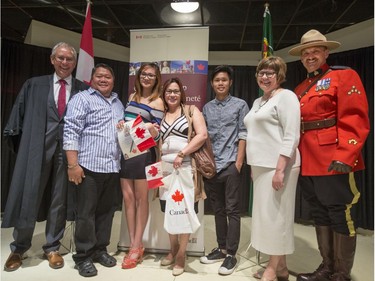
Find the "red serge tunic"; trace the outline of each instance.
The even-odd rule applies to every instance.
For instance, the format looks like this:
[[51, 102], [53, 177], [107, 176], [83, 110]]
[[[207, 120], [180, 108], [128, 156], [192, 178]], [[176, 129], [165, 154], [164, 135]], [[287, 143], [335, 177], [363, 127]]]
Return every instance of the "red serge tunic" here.
[[[368, 105], [365, 91], [361, 81], [357, 73], [351, 69], [342, 67], [339, 69], [331, 69], [312, 86], [304, 96], [303, 94], [310, 85], [315, 82], [316, 78], [308, 78], [296, 87], [295, 92], [300, 100], [301, 118], [301, 122], [307, 122], [327, 119], [336, 118], [336, 125], [326, 128], [322, 128], [303, 131], [301, 126], [301, 135], [299, 147], [301, 155], [301, 174], [304, 176], [320, 176], [338, 173], [334, 171], [328, 172], [328, 167], [333, 160], [339, 161], [351, 166], [353, 171], [363, 170], [364, 166], [361, 151], [369, 131]], [[323, 74], [330, 67], [326, 64], [322, 66]]]

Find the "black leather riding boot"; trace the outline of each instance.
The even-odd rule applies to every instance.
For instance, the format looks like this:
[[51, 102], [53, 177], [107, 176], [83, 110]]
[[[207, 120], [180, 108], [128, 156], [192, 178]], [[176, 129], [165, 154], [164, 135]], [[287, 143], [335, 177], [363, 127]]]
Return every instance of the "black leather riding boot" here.
[[330, 226], [315, 226], [316, 231], [317, 239], [319, 250], [323, 260], [317, 269], [312, 273], [302, 273], [297, 275], [297, 281], [329, 281], [331, 276], [333, 273], [334, 264], [333, 255], [333, 232]]
[[333, 281], [350, 281], [351, 279], [350, 273], [353, 266], [356, 247], [356, 236], [349, 236], [334, 232], [334, 273], [331, 279]]

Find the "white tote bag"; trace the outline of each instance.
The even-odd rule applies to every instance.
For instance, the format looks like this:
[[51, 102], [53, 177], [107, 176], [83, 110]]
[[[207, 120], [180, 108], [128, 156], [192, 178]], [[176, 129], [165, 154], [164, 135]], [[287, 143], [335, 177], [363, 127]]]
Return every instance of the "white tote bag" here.
[[164, 229], [170, 234], [177, 234], [194, 233], [200, 226], [199, 220], [194, 210], [194, 184], [192, 175], [192, 171], [190, 167], [182, 167], [173, 171], [172, 174], [164, 178], [163, 181], [168, 190], [166, 198], [166, 206], [164, 220]]

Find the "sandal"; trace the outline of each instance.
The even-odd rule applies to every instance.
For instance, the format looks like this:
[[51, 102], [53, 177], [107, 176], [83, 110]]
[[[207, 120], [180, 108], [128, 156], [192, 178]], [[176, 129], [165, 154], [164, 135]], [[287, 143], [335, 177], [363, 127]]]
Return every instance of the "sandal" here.
[[144, 249], [143, 247], [139, 248], [131, 248], [128, 254], [124, 256], [124, 258], [122, 264], [122, 269], [128, 269], [135, 268], [139, 262], [140, 263], [141, 263], [143, 259]]
[[77, 269], [78, 269], [80, 275], [84, 277], [89, 277], [97, 275], [97, 270], [91, 259], [90, 259], [83, 261], [76, 264], [74, 268]]
[[106, 252], [105, 252], [100, 255], [94, 258], [93, 260], [94, 262], [98, 262], [102, 265], [106, 267], [112, 267], [116, 265], [116, 259], [112, 256], [110, 255]]

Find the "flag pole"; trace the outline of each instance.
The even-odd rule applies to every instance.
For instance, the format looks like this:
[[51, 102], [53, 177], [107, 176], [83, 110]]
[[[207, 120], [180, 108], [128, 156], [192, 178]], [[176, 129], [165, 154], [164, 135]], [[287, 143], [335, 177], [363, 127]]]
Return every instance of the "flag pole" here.
[[[264, 9], [263, 18], [263, 35], [262, 39], [261, 56], [262, 59], [267, 57], [273, 55], [273, 45], [271, 15], [269, 9], [270, 5], [267, 1], [264, 5], [265, 11]], [[253, 183], [251, 179], [250, 184], [249, 204], [249, 208], [248, 210], [249, 216], [252, 216], [253, 194]], [[263, 96], [263, 91], [259, 88], [259, 96]]]
[[[270, 4], [267, 1], [264, 5], [265, 9], [263, 16], [263, 33], [261, 53], [261, 57], [262, 59], [267, 57], [273, 55], [273, 45], [272, 30], [271, 15], [269, 9]], [[250, 180], [249, 204], [249, 207], [248, 212], [250, 217], [252, 216], [253, 198], [253, 182], [254, 181]], [[260, 253], [257, 249], [256, 252], [256, 264], [260, 266]], [[263, 96], [263, 91], [259, 88], [259, 96]], [[246, 250], [245, 253], [249, 250], [251, 246], [251, 241]]]

